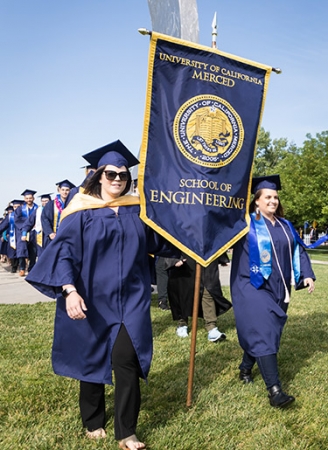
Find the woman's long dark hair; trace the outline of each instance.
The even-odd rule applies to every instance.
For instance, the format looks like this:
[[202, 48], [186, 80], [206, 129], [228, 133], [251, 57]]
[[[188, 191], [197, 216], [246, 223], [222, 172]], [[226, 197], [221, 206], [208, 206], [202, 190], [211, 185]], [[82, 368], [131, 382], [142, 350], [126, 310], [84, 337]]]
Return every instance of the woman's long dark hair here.
[[[99, 167], [95, 172], [87, 181], [84, 189], [84, 193], [88, 195], [90, 195], [97, 198], [102, 198], [101, 195], [101, 184], [99, 181], [104, 170], [105, 170], [106, 166], [107, 165], [102, 165], [104, 166]], [[130, 171], [127, 168], [127, 172], [129, 173], [129, 178], [127, 182], [126, 187], [122, 193], [121, 196], [125, 195], [130, 189], [132, 180]]]
[[[250, 204], [249, 208], [249, 212], [252, 213], [252, 212], [256, 212], [256, 202], [262, 194], [263, 193], [263, 189], [259, 189], [255, 194], [253, 199]], [[283, 218], [284, 216], [284, 212], [279, 198], [279, 203], [277, 209], [275, 213], [275, 216]]]

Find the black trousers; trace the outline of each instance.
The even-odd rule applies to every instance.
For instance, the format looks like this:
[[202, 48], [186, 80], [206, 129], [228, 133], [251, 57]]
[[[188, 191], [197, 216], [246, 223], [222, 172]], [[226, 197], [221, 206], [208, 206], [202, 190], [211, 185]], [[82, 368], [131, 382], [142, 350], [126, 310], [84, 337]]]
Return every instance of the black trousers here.
[[167, 295], [168, 273], [166, 269], [165, 271], [165, 258], [163, 257], [158, 257], [157, 261], [156, 262], [156, 279], [158, 295], [158, 303], [164, 302], [162, 303], [167, 304], [168, 294]]
[[[115, 413], [114, 419], [115, 439], [120, 440], [136, 433], [136, 429], [140, 408], [141, 400], [139, 380], [141, 373], [139, 362], [130, 338], [124, 325], [122, 325], [112, 351], [112, 364], [115, 377], [115, 396], [114, 394], [115, 405], [114, 409]], [[103, 384], [99, 384], [80, 381], [80, 410], [83, 424], [90, 432], [99, 428], [104, 428], [106, 420], [105, 411], [105, 390]]]
[[244, 352], [242, 362], [239, 367], [241, 369], [252, 369], [256, 361], [257, 362], [260, 372], [265, 383], [268, 390], [275, 385], [281, 386], [278, 370], [277, 354], [274, 354], [258, 357], [255, 358], [246, 352]]

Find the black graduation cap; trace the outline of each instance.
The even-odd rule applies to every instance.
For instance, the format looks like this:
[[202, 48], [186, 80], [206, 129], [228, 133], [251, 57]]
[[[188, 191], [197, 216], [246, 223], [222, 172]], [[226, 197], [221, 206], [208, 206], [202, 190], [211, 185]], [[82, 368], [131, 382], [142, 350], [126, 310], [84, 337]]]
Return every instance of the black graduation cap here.
[[75, 187], [77, 187], [72, 183], [68, 180], [66, 179], [64, 180], [63, 180], [55, 184], [60, 188], [63, 187], [67, 187], [71, 189]]
[[277, 174], [273, 175], [269, 175], [265, 176], [255, 177], [252, 180], [251, 193], [254, 194], [260, 189], [264, 189], [281, 190], [280, 176]]
[[6, 207], [5, 210], [5, 211], [10, 212], [8, 211], [13, 211], [13, 207], [14, 206], [10, 205]]
[[41, 200], [47, 199], [51, 200], [51, 195], [54, 193], [51, 193], [47, 194], [43, 194], [38, 196], [38, 198], [41, 198]]
[[[20, 205], [23, 205], [25, 202], [23, 200], [19, 200], [15, 199], [10, 202], [13, 206], [14, 204], [18, 205], [16, 204]], [[23, 194], [21, 195], [25, 195], [25, 194]], [[26, 194], [26, 196], [27, 195], [29, 194]]]
[[86, 154], [82, 156], [86, 161], [94, 167], [98, 167], [109, 164], [118, 167], [125, 166], [129, 168], [138, 164], [139, 164], [139, 160], [128, 150], [120, 140], [118, 140], [111, 143]]
[[38, 192], [33, 190], [27, 189], [20, 195], [24, 196], [29, 195], [35, 195], [36, 192]]

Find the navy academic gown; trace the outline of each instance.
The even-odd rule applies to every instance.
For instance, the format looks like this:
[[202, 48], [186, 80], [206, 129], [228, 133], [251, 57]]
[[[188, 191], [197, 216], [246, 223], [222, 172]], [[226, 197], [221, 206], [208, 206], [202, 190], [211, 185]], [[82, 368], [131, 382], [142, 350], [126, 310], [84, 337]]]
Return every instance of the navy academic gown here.
[[[36, 216], [38, 209], [35, 209], [32, 214], [30, 214], [28, 218], [25, 221], [22, 227], [22, 232], [30, 233], [32, 230], [35, 226], [36, 220]], [[38, 258], [41, 255], [43, 248], [42, 249], [43, 244], [43, 240], [44, 240], [42, 231], [41, 230], [42, 236], [42, 246], [38, 245], [37, 236], [37, 234], [35, 230], [34, 231], [37, 250], [37, 254]], [[39, 206], [40, 209], [43, 206]]]
[[[4, 230], [2, 233], [0, 230], [0, 255], [5, 255], [7, 256], [8, 245], [7, 238], [7, 234], [8, 234], [7, 230]], [[1, 221], [0, 225], [1, 227], [1, 223], [2, 223]]]
[[[273, 251], [272, 255], [272, 272], [270, 276], [258, 290], [250, 282], [249, 251], [248, 234], [235, 244], [233, 251], [230, 286], [233, 306], [239, 343], [244, 350], [254, 357], [258, 357], [278, 353], [281, 335], [287, 318], [288, 303], [284, 303], [285, 295], [285, 289]], [[285, 280], [290, 294], [291, 288], [291, 270], [288, 241], [284, 232], [279, 224], [273, 226], [269, 220], [265, 220], [271, 234]], [[300, 246], [301, 279], [308, 278], [315, 279], [309, 258], [304, 248]], [[293, 244], [293, 237], [289, 228], [286, 224], [282, 224], [288, 235]]]
[[[91, 209], [74, 213], [68, 216], [62, 221], [55, 240], [45, 249], [36, 265], [25, 279], [43, 293], [53, 298], [57, 297], [54, 338], [52, 356], [53, 367], [56, 374], [70, 377], [89, 382], [111, 384], [112, 376], [111, 353], [121, 325], [125, 325], [138, 357], [144, 378], [148, 376], [152, 355], [152, 334], [150, 313], [151, 287], [148, 258], [148, 253], [164, 252], [163, 256], [176, 255], [168, 243], [161, 239], [139, 219], [139, 206], [120, 206], [117, 216], [111, 208]], [[88, 307], [86, 320], [71, 320], [66, 313], [65, 300], [59, 293], [64, 284], [74, 284]]]
[[[26, 217], [23, 213], [23, 207], [25, 208], [26, 205], [20, 206], [14, 211], [15, 217], [15, 223], [16, 245], [16, 254], [17, 258], [23, 257], [28, 259], [29, 255], [28, 250], [28, 245], [27, 241], [21, 241], [22, 233], [22, 228], [26, 219], [33, 213], [36, 208], [37, 210], [37, 206], [34, 202], [33, 208], [28, 208], [28, 214]], [[31, 230], [29, 237], [29, 242], [36, 247], [36, 234], [34, 230]]]
[[54, 221], [54, 200], [50, 200], [44, 207], [41, 215], [41, 219], [43, 234], [43, 248], [45, 249], [52, 241], [49, 237], [50, 234], [54, 233], [53, 225]]
[[10, 246], [9, 237], [9, 228], [10, 224], [9, 222], [10, 214], [14, 214], [14, 212], [7, 214], [3, 221], [1, 222], [0, 227], [0, 235], [2, 235], [2, 233], [6, 231], [7, 232], [8, 240], [6, 248], [6, 254], [9, 259], [13, 259], [16, 258], [16, 250]]

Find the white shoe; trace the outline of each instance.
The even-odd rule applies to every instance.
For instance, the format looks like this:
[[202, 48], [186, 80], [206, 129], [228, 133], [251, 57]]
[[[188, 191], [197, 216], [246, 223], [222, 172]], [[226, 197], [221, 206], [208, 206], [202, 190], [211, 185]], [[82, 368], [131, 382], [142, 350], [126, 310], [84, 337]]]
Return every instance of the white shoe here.
[[214, 342], [221, 341], [226, 339], [226, 335], [225, 334], [220, 332], [217, 327], [208, 332], [208, 340], [212, 342]]
[[176, 333], [177, 335], [182, 338], [188, 337], [188, 327], [186, 326], [179, 326], [178, 328], [177, 326]]

